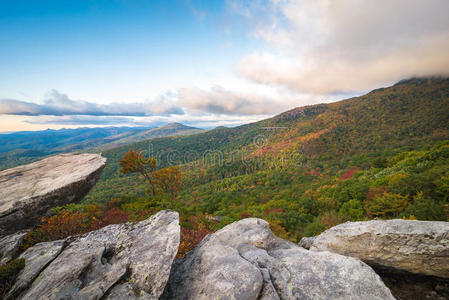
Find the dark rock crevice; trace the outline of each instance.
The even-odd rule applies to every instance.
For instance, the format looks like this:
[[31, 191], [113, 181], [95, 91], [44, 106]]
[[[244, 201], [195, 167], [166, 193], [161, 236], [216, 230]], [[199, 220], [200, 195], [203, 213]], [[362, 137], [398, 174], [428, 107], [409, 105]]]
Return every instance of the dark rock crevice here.
[[373, 267], [376, 273], [381, 277], [385, 284], [391, 291], [394, 297], [399, 300], [420, 300], [425, 299], [440, 300], [449, 299], [449, 279], [441, 278], [433, 276], [420, 275], [407, 272], [398, 272], [398, 271], [380, 267]]

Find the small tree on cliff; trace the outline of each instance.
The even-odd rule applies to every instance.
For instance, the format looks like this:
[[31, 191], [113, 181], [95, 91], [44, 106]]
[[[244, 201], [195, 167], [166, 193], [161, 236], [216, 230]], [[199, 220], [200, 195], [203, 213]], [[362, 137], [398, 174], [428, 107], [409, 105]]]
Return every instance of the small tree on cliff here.
[[132, 173], [140, 173], [149, 185], [148, 192], [150, 196], [156, 196], [157, 194], [166, 193], [169, 197], [171, 201], [175, 200], [178, 192], [180, 189], [183, 175], [179, 167], [170, 167], [158, 170], [157, 169], [157, 163], [156, 158], [153, 157], [147, 158], [139, 151], [128, 150], [120, 160], [121, 172], [125, 174]]

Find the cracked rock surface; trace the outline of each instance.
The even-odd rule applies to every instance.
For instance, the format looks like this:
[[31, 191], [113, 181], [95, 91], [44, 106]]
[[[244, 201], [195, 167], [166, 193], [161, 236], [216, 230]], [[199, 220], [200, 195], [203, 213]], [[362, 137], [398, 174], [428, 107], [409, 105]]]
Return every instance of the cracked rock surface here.
[[4, 236], [0, 239], [0, 264], [4, 264], [9, 262], [10, 261], [18, 254], [20, 245], [24, 239], [28, 232], [28, 230], [22, 230], [10, 235]]
[[390, 291], [384, 284], [380, 278], [369, 266], [357, 259], [328, 252], [316, 252], [307, 250], [294, 244], [276, 237], [272, 233], [267, 222], [261, 219], [249, 218], [229, 225], [213, 234], [208, 236], [191, 252], [182, 259], [174, 263], [169, 281], [161, 299], [325, 299], [394, 299]]
[[99, 154], [81, 153], [83, 154], [68, 153], [57, 155], [29, 164], [5, 170], [0, 172], [0, 235], [5, 235], [23, 229], [30, 228], [34, 225], [54, 207], [80, 201], [88, 192], [98, 180], [104, 167], [106, 159]]
[[449, 222], [405, 220], [375, 220], [363, 222], [349, 222], [332, 227], [313, 239], [310, 249], [314, 251], [329, 251], [347, 256], [355, 257], [375, 267], [380, 267], [388, 270], [405, 271], [416, 274], [429, 275], [444, 278], [449, 278]]
[[16, 297], [23, 299], [158, 299], [163, 291], [169, 276], [171, 266], [179, 246], [180, 230], [178, 213], [171, 211], [161, 211], [148, 219], [137, 223], [110, 225], [99, 230], [57, 241], [40, 243], [26, 250], [20, 257], [25, 258], [25, 268], [21, 271], [15, 284], [9, 293], [9, 297]]

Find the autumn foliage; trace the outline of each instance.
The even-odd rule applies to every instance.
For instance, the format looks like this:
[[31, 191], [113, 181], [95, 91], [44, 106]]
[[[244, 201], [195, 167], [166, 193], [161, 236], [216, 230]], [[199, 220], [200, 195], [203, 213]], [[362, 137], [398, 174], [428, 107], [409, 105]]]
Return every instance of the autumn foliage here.
[[346, 172], [338, 178], [341, 180], [345, 180], [353, 177], [354, 173], [355, 173], [355, 169], [350, 169], [350, 170]]
[[120, 172], [125, 174], [132, 173], [138, 173], [143, 176], [150, 186], [148, 190], [151, 195], [156, 195], [156, 183], [153, 175], [156, 170], [157, 163], [155, 158], [147, 158], [139, 151], [134, 151], [130, 149], [130, 150], [123, 155], [119, 162], [121, 168]]
[[22, 247], [27, 248], [39, 242], [63, 239], [69, 236], [73, 235], [86, 233], [103, 227], [112, 224], [128, 222], [130, 215], [116, 206], [117, 204], [114, 199], [111, 201], [103, 205], [96, 204], [86, 205], [82, 209], [76, 210], [63, 209], [53, 216], [41, 218], [41, 223], [37, 228], [29, 232], [25, 238]]
[[178, 251], [177, 257], [178, 259], [183, 257], [189, 252], [195, 248], [202, 240], [205, 236], [212, 233], [212, 232], [206, 224], [200, 221], [198, 217], [190, 217], [188, 227], [182, 226], [181, 229], [181, 238], [180, 245]]
[[154, 157], [147, 158], [139, 151], [130, 150], [124, 154], [120, 161], [121, 172], [126, 174], [131, 173], [138, 173], [144, 177], [149, 186], [148, 190], [151, 197], [164, 193], [168, 195], [173, 202], [181, 187], [182, 179], [183, 175], [181, 171], [180, 167], [170, 167], [158, 170], [157, 169], [157, 161]]

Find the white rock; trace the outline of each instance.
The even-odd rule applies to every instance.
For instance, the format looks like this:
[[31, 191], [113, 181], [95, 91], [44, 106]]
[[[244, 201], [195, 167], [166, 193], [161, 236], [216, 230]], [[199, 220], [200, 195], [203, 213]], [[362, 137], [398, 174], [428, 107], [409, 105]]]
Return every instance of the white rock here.
[[323, 253], [308, 251], [292, 243], [276, 237], [272, 234], [266, 221], [259, 219], [249, 218], [229, 225], [204, 239], [197, 248], [175, 263], [162, 299], [394, 299], [390, 291], [384, 284], [380, 278], [369, 266], [357, 259], [351, 258], [328, 252]]
[[364, 222], [349, 222], [332, 227], [315, 238], [310, 249], [316, 251], [329, 251], [347, 256], [356, 257], [373, 266], [425, 275], [430, 275], [449, 279], [449, 222], [402, 220], [375, 220]]
[[20, 245], [29, 231], [27, 230], [23, 230], [10, 235], [5, 236], [0, 239], [0, 264], [4, 264], [9, 262], [10, 261], [18, 254]]
[[[103, 228], [83, 235], [71, 237], [64, 241], [64, 248], [56, 255], [49, 254], [44, 258], [37, 255], [42, 249], [49, 249], [57, 252], [56, 242], [52, 245], [40, 243], [27, 250], [23, 255], [25, 259], [25, 268], [19, 279], [26, 278], [34, 278], [32, 284], [22, 284], [20, 290], [24, 290], [19, 297], [25, 299], [99, 299], [103, 297], [111, 299], [122, 299], [123, 289], [115, 288], [125, 283], [140, 295], [146, 295], [146, 299], [158, 299], [164, 289], [170, 273], [171, 266], [179, 246], [180, 231], [178, 213], [171, 211], [161, 211], [147, 220], [136, 223], [131, 223], [112, 225]], [[48, 265], [40, 262], [48, 258]], [[37, 267], [26, 267], [32, 265]]]
[[7, 234], [18, 230], [32, 227], [53, 207], [79, 201], [85, 196], [99, 178], [106, 161], [100, 154], [90, 154], [86, 153], [80, 154], [69, 153], [54, 156], [29, 164], [5, 170], [0, 172], [0, 235]]

